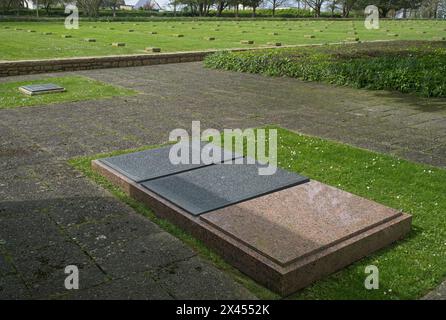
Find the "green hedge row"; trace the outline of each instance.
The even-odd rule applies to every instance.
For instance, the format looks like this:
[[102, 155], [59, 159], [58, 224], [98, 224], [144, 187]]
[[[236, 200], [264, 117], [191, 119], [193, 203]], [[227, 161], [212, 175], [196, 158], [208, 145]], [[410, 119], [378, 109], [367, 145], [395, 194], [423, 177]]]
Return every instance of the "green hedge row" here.
[[[141, 17], [173, 17], [174, 13], [171, 11], [161, 11], [133, 10], [117, 10], [115, 13], [116, 17], [127, 17], [132, 18]], [[310, 10], [290, 8], [291, 9], [286, 9], [276, 10], [275, 17], [278, 18], [311, 18], [315, 16]], [[0, 14], [8, 16], [36, 16], [36, 10], [30, 10], [26, 9], [2, 11], [0, 7]], [[42, 17], [61, 17], [66, 15], [63, 8], [51, 8], [48, 12], [43, 8], [39, 10], [39, 15]], [[256, 17], [264, 17], [262, 18], [272, 17], [272, 9], [258, 9], [256, 12]], [[190, 17], [194, 16], [197, 17], [197, 15], [189, 11], [178, 11], [174, 16], [181, 17]], [[248, 18], [252, 17], [252, 10], [239, 10], [238, 17], [243, 18]], [[112, 17], [112, 10], [108, 9], [101, 9], [99, 12], [99, 17]], [[235, 10], [224, 10], [221, 15], [221, 17], [235, 17]], [[212, 10], [206, 15], [209, 17], [216, 17], [218, 11]], [[321, 16], [326, 18], [331, 17], [331, 14], [327, 12], [323, 12]], [[339, 18], [340, 14], [336, 14], [335, 17]], [[82, 9], [79, 13], [83, 16]]]
[[412, 47], [399, 43], [399, 49], [391, 50], [381, 50], [377, 49], [361, 52], [355, 50], [354, 46], [347, 45], [343, 47], [337, 46], [307, 48], [277, 49], [243, 52], [223, 52], [210, 55], [205, 59], [205, 66], [212, 68], [263, 74], [270, 76], [285, 76], [297, 78], [308, 81], [322, 81], [339, 85], [378, 90], [395, 90], [405, 93], [415, 93], [428, 97], [446, 97], [446, 44], [430, 46], [426, 44]]

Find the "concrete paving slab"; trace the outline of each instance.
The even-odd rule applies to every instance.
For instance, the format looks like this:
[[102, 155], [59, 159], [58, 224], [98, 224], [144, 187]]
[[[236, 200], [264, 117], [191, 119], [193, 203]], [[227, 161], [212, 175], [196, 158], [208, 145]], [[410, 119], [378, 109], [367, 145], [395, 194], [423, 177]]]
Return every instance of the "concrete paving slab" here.
[[161, 228], [153, 224], [147, 224], [145, 218], [134, 214], [110, 218], [99, 222], [86, 223], [66, 229], [66, 231], [71, 237], [75, 241], [88, 250], [93, 250], [107, 246], [120, 241], [126, 241], [138, 238], [143, 238], [148, 235], [163, 232]]
[[167, 289], [170, 294], [176, 299], [183, 299], [187, 300], [192, 299], [215, 300], [234, 299], [258, 299], [245, 288], [233, 282], [231, 278], [226, 274], [219, 271], [219, 270], [196, 257], [193, 257], [187, 260], [174, 263], [157, 271], [152, 273], [157, 282], [163, 287]]
[[31, 297], [28, 290], [23, 282], [19, 278], [17, 275], [9, 275], [4, 277], [0, 277], [0, 300], [9, 300], [28, 299]]
[[129, 241], [116, 241], [109, 245], [104, 247], [99, 247], [88, 251], [93, 258], [102, 268], [107, 274], [113, 278], [120, 278], [132, 273], [142, 272], [165, 266], [176, 261], [180, 261], [196, 255], [191, 249], [166, 232], [160, 232], [143, 237], [127, 240]]
[[64, 296], [59, 297], [60, 299], [89, 300], [167, 300], [171, 300], [172, 298], [166, 290], [164, 289], [157, 283], [145, 272], [137, 273], [112, 281], [107, 282], [96, 287], [85, 290], [81, 290], [70, 293]]
[[[0, 277], [13, 273], [14, 273], [14, 270], [12, 266], [7, 260], [5, 256], [0, 253]], [[0, 239], [1, 242], [3, 240], [1, 239]]]
[[42, 248], [30, 250], [15, 259], [14, 264], [29, 288], [31, 293], [34, 298], [46, 298], [57, 293], [65, 293], [69, 290], [65, 289], [64, 282], [66, 277], [65, 270], [66, 266], [71, 265], [77, 266], [79, 270], [79, 287], [84, 289], [95, 286], [106, 281], [106, 276], [100, 269], [92, 259], [87, 256], [79, 246], [70, 241], [62, 241]]
[[198, 215], [272, 192], [307, 182], [308, 178], [277, 168], [277, 171], [271, 175], [259, 175], [260, 164], [222, 164], [209, 166], [198, 169], [144, 182], [142, 185], [172, 203], [194, 215]]

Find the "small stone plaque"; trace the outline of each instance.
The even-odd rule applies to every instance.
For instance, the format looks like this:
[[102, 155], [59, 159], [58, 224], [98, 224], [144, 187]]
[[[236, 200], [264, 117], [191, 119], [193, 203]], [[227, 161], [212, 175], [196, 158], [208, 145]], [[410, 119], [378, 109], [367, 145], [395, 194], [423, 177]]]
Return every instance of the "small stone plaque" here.
[[19, 91], [28, 95], [35, 95], [53, 93], [64, 92], [65, 88], [62, 87], [55, 84], [49, 83], [47, 84], [40, 84], [24, 86], [19, 87]]
[[198, 215], [234, 204], [276, 191], [303, 183], [308, 182], [308, 178], [277, 168], [277, 171], [271, 175], [259, 175], [259, 170], [260, 164], [217, 164], [152, 180], [142, 183], [143, 186], [153, 192], [193, 215]]
[[[171, 146], [161, 148], [148, 150], [127, 154], [101, 159], [99, 161], [119, 172], [134, 181], [139, 182], [162, 177], [205, 166], [208, 165], [203, 163], [197, 164], [172, 164], [169, 159], [169, 154]], [[226, 161], [242, 157], [242, 156], [222, 149], [222, 161]], [[192, 151], [192, 148], [188, 149]]]

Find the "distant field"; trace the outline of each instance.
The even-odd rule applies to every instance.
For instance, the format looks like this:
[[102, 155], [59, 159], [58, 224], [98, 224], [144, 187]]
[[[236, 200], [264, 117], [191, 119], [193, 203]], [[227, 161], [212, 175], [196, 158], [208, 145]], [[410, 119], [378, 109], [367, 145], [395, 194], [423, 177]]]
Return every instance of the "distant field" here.
[[[129, 54], [143, 53], [145, 47], [158, 47], [165, 52], [264, 46], [269, 42], [279, 42], [284, 45], [326, 43], [350, 40], [386, 40], [390, 39], [409, 40], [429, 40], [446, 37], [446, 21], [381, 21], [379, 30], [368, 30], [364, 28], [363, 21], [297, 20], [289, 21], [270, 21], [264, 20], [242, 21], [171, 21], [153, 22], [81, 22], [79, 30], [66, 30], [62, 22], [0, 22], [0, 60], [12, 60]], [[112, 47], [111, 42], [124, 42], [126, 47]], [[241, 40], [253, 40], [254, 44], [240, 44]], [[86, 42], [86, 38], [94, 38], [97, 42]], [[71, 35], [71, 38], [63, 38], [62, 35]], [[212, 41], [206, 38], [215, 37]], [[179, 33], [184, 37], [176, 37]]]

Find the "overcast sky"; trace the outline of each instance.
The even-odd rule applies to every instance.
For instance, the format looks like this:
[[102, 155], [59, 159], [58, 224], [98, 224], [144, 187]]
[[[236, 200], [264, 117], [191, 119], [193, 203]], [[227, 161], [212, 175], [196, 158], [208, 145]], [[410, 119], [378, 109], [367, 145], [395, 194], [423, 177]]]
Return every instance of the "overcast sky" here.
[[[165, 7], [169, 2], [171, 0], [155, 0], [161, 7]], [[129, 5], [133, 5], [140, 0], [125, 0], [125, 3]]]

